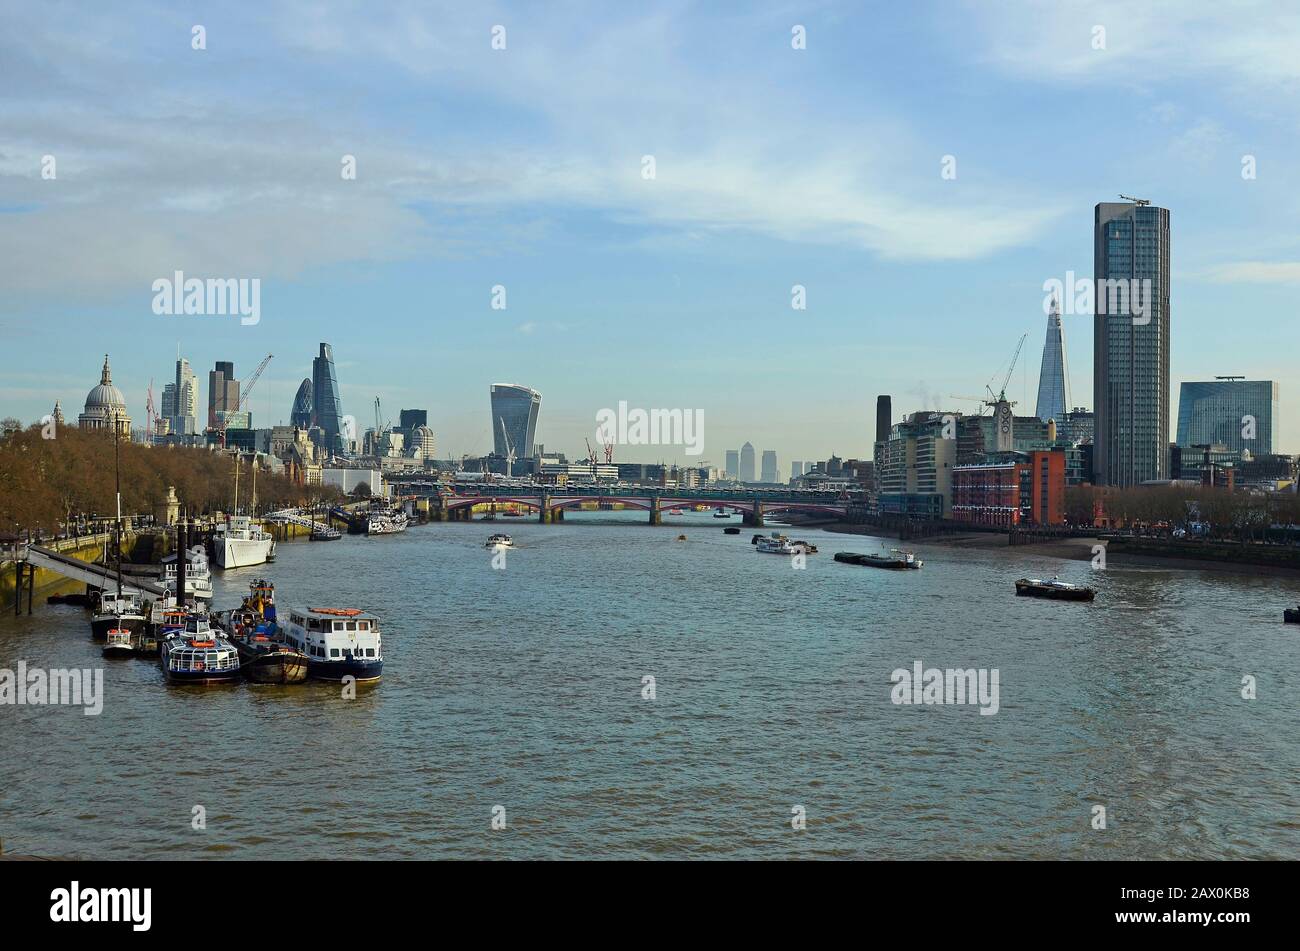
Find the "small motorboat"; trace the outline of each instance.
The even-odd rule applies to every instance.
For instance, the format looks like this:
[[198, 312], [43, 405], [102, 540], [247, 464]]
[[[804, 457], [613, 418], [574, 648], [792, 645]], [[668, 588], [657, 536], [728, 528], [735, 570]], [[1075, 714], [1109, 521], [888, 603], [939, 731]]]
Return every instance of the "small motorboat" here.
[[724, 534], [734, 535], [738, 535], [740, 532], [740, 528], [738, 527], [731, 526], [723, 528]]
[[240, 677], [240, 663], [238, 651], [233, 643], [213, 630], [206, 614], [193, 612], [186, 615], [182, 629], [169, 631], [160, 643], [160, 661], [169, 683], [206, 685], [237, 682]]
[[486, 548], [494, 549], [515, 547], [513, 541], [510, 535], [502, 533], [497, 533], [490, 536], [485, 545]]
[[1284, 622], [1289, 623], [1300, 623], [1300, 606], [1284, 609]]
[[713, 517], [719, 519], [730, 519], [732, 515], [721, 508], [717, 508], [713, 514]]
[[1015, 582], [1017, 595], [1059, 600], [1080, 601], [1093, 601], [1096, 593], [1095, 589], [1063, 582], [1054, 577], [1050, 580], [1032, 579], [1020, 579]]
[[684, 534], [679, 534], [676, 539], [678, 541], [686, 541], [688, 537]]
[[865, 554], [850, 552], [836, 552], [833, 559], [838, 562], [860, 566], [881, 568], [888, 570], [913, 570], [920, 569], [925, 563], [912, 552], [892, 548], [889, 553], [879, 553]]
[[126, 628], [113, 628], [106, 632], [106, 640], [101, 654], [106, 658], [122, 658], [132, 656], [135, 652], [132, 631]]

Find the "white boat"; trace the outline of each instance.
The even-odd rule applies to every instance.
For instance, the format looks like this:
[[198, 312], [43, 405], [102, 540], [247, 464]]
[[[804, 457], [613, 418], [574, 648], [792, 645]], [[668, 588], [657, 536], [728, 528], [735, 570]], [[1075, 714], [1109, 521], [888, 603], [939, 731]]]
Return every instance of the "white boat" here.
[[392, 534], [402, 532], [407, 528], [408, 516], [403, 512], [399, 511], [395, 512], [383, 510], [369, 512], [367, 520], [367, 535], [375, 535]]
[[515, 547], [511, 535], [498, 533], [490, 536], [485, 545], [488, 548], [506, 548]]
[[132, 655], [135, 651], [132, 631], [125, 628], [113, 628], [106, 633], [106, 641], [101, 654], [105, 657], [127, 657]]
[[756, 538], [756, 550], [761, 553], [769, 553], [783, 555], [794, 555], [804, 551], [803, 546], [794, 544], [784, 535], [778, 532], [772, 532], [770, 536]]
[[308, 656], [308, 678], [338, 682], [352, 676], [358, 682], [377, 682], [382, 674], [383, 660], [379, 617], [359, 609], [310, 608], [290, 610], [284, 632], [286, 643]]
[[729, 512], [725, 511], [721, 508], [717, 508], [713, 514], [713, 517], [719, 519], [728, 519], [732, 516]]
[[[186, 552], [187, 557], [185, 573], [185, 592], [186, 600], [211, 600], [213, 596], [213, 589], [207, 557], [201, 546], [195, 546]], [[176, 553], [162, 559], [163, 569], [159, 579], [163, 586], [174, 595], [176, 586]]]
[[216, 564], [224, 569], [254, 566], [274, 560], [276, 544], [272, 536], [246, 516], [230, 516], [224, 525], [218, 526], [213, 538], [213, 547]]

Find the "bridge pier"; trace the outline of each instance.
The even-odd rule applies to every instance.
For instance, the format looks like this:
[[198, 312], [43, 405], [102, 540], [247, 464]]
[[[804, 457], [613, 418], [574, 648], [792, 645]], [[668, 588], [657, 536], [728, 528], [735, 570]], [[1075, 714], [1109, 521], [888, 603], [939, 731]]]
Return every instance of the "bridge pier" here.
[[658, 526], [662, 525], [662, 515], [661, 500], [659, 496], [654, 496], [651, 500], [651, 505], [649, 512], [648, 524], [652, 526]]
[[764, 523], [762, 503], [759, 499], [755, 498], [753, 511], [744, 513], [743, 524], [750, 527], [764, 527]]
[[548, 495], [543, 495], [541, 501], [541, 505], [539, 511], [539, 522], [542, 524], [552, 524], [554, 514], [551, 509], [551, 497]]

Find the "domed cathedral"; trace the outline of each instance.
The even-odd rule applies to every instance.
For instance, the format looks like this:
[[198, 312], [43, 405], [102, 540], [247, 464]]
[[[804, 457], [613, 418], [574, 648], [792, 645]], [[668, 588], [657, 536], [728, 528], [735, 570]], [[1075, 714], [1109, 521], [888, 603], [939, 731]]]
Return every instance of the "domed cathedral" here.
[[78, 418], [78, 428], [85, 430], [111, 430], [115, 425], [120, 435], [130, 438], [131, 432], [131, 419], [127, 412], [127, 407], [120, 391], [112, 383], [109, 359], [106, 353], [102, 370], [100, 383], [91, 389], [86, 398], [84, 411]]

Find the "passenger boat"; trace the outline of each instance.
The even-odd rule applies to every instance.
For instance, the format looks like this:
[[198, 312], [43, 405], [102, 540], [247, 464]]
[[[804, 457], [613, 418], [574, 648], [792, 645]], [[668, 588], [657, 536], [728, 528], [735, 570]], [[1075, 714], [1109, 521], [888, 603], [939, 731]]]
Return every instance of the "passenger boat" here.
[[515, 546], [510, 535], [501, 533], [497, 533], [490, 536], [485, 545], [486, 548], [510, 548]]
[[[212, 601], [213, 593], [211, 575], [206, 554], [201, 546], [196, 545], [186, 552], [184, 600]], [[163, 568], [159, 580], [168, 591], [176, 595], [177, 556], [175, 553], [162, 559]]]
[[308, 658], [305, 653], [290, 646], [277, 623], [274, 601], [274, 584], [260, 579], [250, 582], [250, 594], [246, 596], [241, 607], [218, 615], [219, 624], [229, 635], [239, 654], [242, 672], [251, 680], [258, 683], [290, 684], [305, 681], [308, 671]]
[[213, 551], [216, 564], [223, 569], [255, 566], [274, 560], [276, 544], [272, 536], [246, 516], [230, 516], [224, 525], [218, 526], [213, 537]]
[[135, 650], [132, 632], [125, 628], [115, 628], [108, 631], [106, 637], [106, 642], [102, 650], [102, 655], [107, 658], [115, 658], [128, 657], [134, 654]]
[[366, 531], [367, 535], [381, 535], [399, 533], [406, 530], [408, 522], [408, 516], [403, 512], [384, 509], [371, 511], [367, 516]]
[[862, 566], [882, 568], [888, 570], [897, 570], [920, 569], [924, 563], [921, 559], [917, 558], [913, 552], [896, 549], [891, 549], [889, 553], [880, 553], [864, 554], [849, 552], [839, 552], [834, 555], [834, 560], [838, 562]]
[[105, 640], [111, 630], [124, 629], [131, 633], [137, 633], [143, 629], [145, 622], [144, 609], [139, 595], [135, 593], [122, 592], [116, 594], [104, 593], [100, 596], [98, 606], [93, 613], [91, 622], [92, 636], [97, 640]]
[[318, 523], [317, 527], [313, 528], [309, 537], [311, 541], [322, 541], [337, 540], [342, 537], [342, 532], [330, 526]]
[[756, 550], [760, 553], [769, 553], [781, 555], [792, 555], [801, 553], [802, 549], [792, 544], [788, 538], [779, 532], [773, 532], [768, 536], [760, 536], [755, 540]]
[[160, 662], [169, 682], [180, 684], [210, 684], [234, 682], [240, 678], [240, 661], [237, 649], [230, 641], [213, 630], [206, 614], [188, 611], [180, 629], [172, 629], [162, 640], [160, 646]]
[[1050, 580], [1032, 579], [1020, 579], [1015, 582], [1017, 596], [1028, 596], [1059, 600], [1082, 601], [1092, 601], [1095, 597], [1095, 589], [1063, 582], [1055, 578]]
[[383, 664], [379, 619], [376, 615], [357, 609], [318, 608], [292, 609], [284, 628], [284, 636], [289, 646], [308, 654], [308, 676], [318, 680], [339, 681], [351, 676], [358, 682], [371, 682], [380, 680]]
[[722, 508], [718, 508], [713, 512], [713, 517], [719, 519], [731, 519], [731, 513], [723, 510]]
[[1289, 623], [1300, 623], [1300, 605], [1295, 608], [1288, 608], [1284, 609], [1284, 622]]

